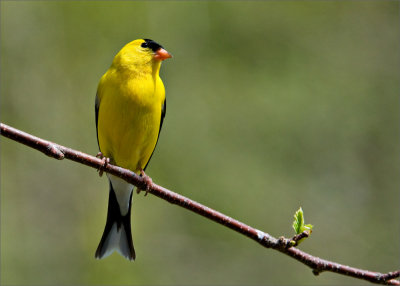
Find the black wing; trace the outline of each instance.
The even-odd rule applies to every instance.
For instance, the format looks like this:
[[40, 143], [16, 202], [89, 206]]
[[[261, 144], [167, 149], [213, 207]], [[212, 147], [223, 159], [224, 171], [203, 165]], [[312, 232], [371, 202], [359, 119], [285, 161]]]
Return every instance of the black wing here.
[[159, 136], [163, 123], [165, 117], [166, 111], [166, 99], [164, 99], [164, 102], [162, 108], [161, 118], [160, 123], [160, 127], [158, 136]]
[[150, 157], [144, 168], [144, 170], [145, 170], [149, 163], [154, 153], [154, 151], [157, 145], [159, 137], [163, 123], [165, 117], [166, 111], [166, 99], [165, 99], [162, 106], [161, 117], [160, 121], [159, 132], [157, 138], [156, 144]]
[[98, 132], [98, 113], [99, 109], [100, 101], [96, 92], [95, 103], [95, 117], [96, 129], [96, 133], [98, 145], [99, 147]]

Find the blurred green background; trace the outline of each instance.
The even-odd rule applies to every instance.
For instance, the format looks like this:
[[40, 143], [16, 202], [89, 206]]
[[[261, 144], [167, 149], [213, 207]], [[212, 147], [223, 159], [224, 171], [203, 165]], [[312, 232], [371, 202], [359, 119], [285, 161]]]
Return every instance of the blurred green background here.
[[[384, 272], [399, 268], [399, 189], [400, 185], [399, 118], [400, 63], [399, 30], [399, 1], [243, 2], [123, 2], [1, 1], [1, 121], [35, 135], [92, 154], [98, 153], [94, 119], [94, 98], [99, 80], [121, 47], [135, 38], [150, 38], [162, 44], [175, 57], [163, 63], [161, 74], [166, 87], [168, 106], [160, 141], [147, 171], [155, 182], [218, 210], [275, 236], [293, 236], [291, 225], [294, 212], [302, 205], [307, 222], [315, 225], [313, 235], [299, 247], [314, 255], [356, 267]], [[1, 285], [176, 285], [242, 284], [251, 285], [357, 285], [366, 283], [327, 272], [315, 278], [307, 267], [275, 251], [265, 249], [239, 234], [152, 196], [133, 195], [133, 236], [138, 260], [132, 264], [115, 254], [104, 260], [94, 260], [94, 254], [105, 225], [109, 185], [105, 177], [99, 178], [95, 170], [72, 162], [51, 159], [36, 151], [1, 137]]]

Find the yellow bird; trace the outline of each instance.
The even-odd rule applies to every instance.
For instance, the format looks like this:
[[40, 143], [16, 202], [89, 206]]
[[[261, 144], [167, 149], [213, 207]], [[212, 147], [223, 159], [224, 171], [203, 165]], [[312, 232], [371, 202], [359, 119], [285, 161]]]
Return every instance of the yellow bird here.
[[[161, 45], [149, 39], [137, 39], [125, 45], [115, 57], [110, 68], [102, 77], [99, 83], [95, 103], [95, 110], [97, 138], [101, 155], [111, 163], [131, 170], [137, 174], [145, 175], [144, 171], [155, 149], [166, 111], [165, 89], [159, 74], [161, 62], [171, 56]], [[116, 251], [129, 260], [135, 260], [136, 256], [132, 241], [131, 226], [131, 200], [134, 186], [121, 179], [107, 173], [110, 189], [107, 219], [105, 229], [95, 255], [98, 260], [105, 257]]]

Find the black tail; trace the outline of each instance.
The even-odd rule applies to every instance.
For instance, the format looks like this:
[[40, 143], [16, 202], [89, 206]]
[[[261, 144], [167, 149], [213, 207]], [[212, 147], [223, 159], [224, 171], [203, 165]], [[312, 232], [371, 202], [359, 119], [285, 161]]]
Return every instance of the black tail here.
[[110, 187], [107, 219], [104, 232], [95, 254], [95, 259], [101, 259], [106, 257], [116, 250], [123, 256], [129, 260], [135, 260], [136, 257], [132, 239], [131, 228], [131, 205], [132, 193], [130, 194], [129, 205], [129, 209], [126, 215], [122, 216], [115, 192], [110, 181]]

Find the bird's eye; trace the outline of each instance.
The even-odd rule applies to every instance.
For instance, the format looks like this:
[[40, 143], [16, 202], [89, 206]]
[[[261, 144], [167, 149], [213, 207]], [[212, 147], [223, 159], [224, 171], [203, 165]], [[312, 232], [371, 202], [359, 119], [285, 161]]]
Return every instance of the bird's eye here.
[[145, 48], [149, 47], [148, 46], [147, 42], [143, 42], [141, 45], [141, 47]]

